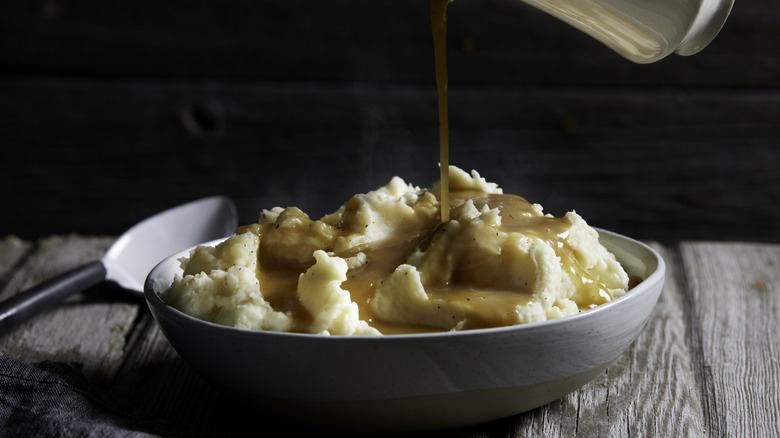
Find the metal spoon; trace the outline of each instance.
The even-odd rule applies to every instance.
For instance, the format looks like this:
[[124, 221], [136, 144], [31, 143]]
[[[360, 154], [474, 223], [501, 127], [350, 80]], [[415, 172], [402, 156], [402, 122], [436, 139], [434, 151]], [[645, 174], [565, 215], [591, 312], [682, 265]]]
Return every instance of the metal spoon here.
[[120, 236], [101, 259], [73, 269], [16, 295], [0, 304], [0, 334], [32, 317], [38, 313], [61, 302], [71, 295], [106, 280], [116, 283], [123, 288], [142, 296], [143, 286], [146, 276], [156, 264], [169, 255], [201, 243], [228, 236], [234, 232], [238, 222], [236, 208], [233, 202], [226, 197], [216, 196], [193, 201], [161, 212], [135, 225]]

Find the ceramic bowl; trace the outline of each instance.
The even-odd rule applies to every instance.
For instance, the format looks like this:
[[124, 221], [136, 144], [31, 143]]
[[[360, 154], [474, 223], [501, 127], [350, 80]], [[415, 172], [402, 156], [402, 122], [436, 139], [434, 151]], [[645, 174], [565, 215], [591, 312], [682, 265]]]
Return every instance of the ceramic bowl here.
[[195, 370], [219, 388], [263, 406], [263, 411], [315, 426], [359, 431], [410, 432], [466, 426], [510, 416], [541, 406], [579, 388], [602, 372], [630, 346], [650, 316], [662, 289], [665, 273], [665, 263], [658, 253], [645, 244], [611, 232], [599, 230], [600, 242], [613, 252], [627, 271], [643, 280], [623, 296], [596, 308], [560, 319], [517, 326], [456, 332], [368, 337], [346, 337], [242, 330], [210, 323], [188, 316], [165, 304], [158, 295], [170, 286], [175, 273], [181, 273], [177, 259], [187, 255], [187, 251], [168, 257], [152, 270], [145, 283], [145, 295], [152, 313], [163, 333], [182, 358]]

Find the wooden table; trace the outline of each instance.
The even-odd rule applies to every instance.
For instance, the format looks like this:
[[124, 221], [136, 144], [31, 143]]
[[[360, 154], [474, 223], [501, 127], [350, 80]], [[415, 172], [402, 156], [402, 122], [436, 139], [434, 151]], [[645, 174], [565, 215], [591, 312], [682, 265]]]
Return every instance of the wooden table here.
[[[778, 436], [780, 421], [780, 341], [777, 336], [780, 295], [780, 245], [758, 243], [687, 241], [667, 246], [651, 243], [667, 260], [668, 270], [666, 285], [654, 313], [637, 340], [608, 370], [583, 388], [545, 406], [516, 416], [441, 434], [460, 437], [571, 436], [749, 436]], [[88, 289], [58, 307], [0, 336], [0, 356], [24, 363], [51, 361], [63, 364], [103, 394], [134, 408], [120, 414], [127, 417], [142, 416], [156, 426], [146, 430], [129, 430], [129, 435], [162, 434], [174, 436], [217, 436], [232, 423], [236, 431], [269, 423], [288, 433], [296, 431], [296, 425], [281, 425], [256, 413], [226, 400], [184, 364], [159, 331], [144, 302], [138, 297], [107, 284]], [[64, 270], [101, 257], [114, 238], [65, 235], [28, 242], [9, 235], [0, 241], [0, 298], [6, 298]], [[0, 368], [0, 377], [9, 370]]]

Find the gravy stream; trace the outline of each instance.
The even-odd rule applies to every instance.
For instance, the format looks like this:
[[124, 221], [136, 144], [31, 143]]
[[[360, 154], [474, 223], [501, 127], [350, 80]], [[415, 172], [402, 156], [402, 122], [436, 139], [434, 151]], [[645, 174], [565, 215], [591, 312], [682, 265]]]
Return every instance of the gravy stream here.
[[448, 4], [452, 0], [431, 0], [431, 26], [433, 35], [435, 70], [438, 98], [439, 129], [440, 177], [440, 186], [441, 222], [446, 223], [449, 219], [449, 146], [448, 123], [448, 99], [447, 95], [448, 79], [446, 60], [446, 36], [447, 24], [446, 17]]
[[[370, 305], [376, 286], [401, 264], [406, 263], [407, 258], [417, 247], [426, 248], [439, 228], [450, 220], [451, 209], [456, 208], [471, 199], [479, 210], [485, 205], [501, 209], [502, 223], [497, 231], [508, 232], [519, 231], [550, 243], [560, 258], [565, 271], [574, 284], [587, 290], [586, 295], [596, 298], [580, 308], [584, 310], [609, 301], [609, 295], [604, 286], [593, 280], [580, 265], [565, 242], [567, 223], [564, 218], [540, 217], [533, 212], [532, 205], [519, 196], [493, 194], [471, 191], [449, 191], [449, 152], [446, 48], [447, 8], [451, 0], [431, 0], [431, 24], [434, 47], [435, 72], [438, 96], [440, 170], [440, 222], [423, 225], [418, 231], [363, 250], [368, 261], [364, 266], [348, 271], [346, 280], [340, 287], [349, 291], [359, 308], [360, 318], [385, 334], [415, 333], [440, 331], [440, 329], [381, 321], [374, 314]], [[467, 304], [470, 309], [466, 329], [483, 328], [505, 325], [517, 305], [528, 304], [532, 294], [527, 290], [508, 290], [497, 285], [485, 284], [486, 279], [457, 273], [452, 281], [443, 286], [433, 287], [425, 286], [431, 298]], [[298, 278], [309, 266], [267, 269], [259, 276], [263, 294], [275, 310], [286, 312], [294, 318], [293, 331], [302, 331], [312, 322], [312, 316], [302, 307], [295, 293]], [[345, 257], [354, 254], [336, 254]], [[260, 260], [259, 266], [265, 264]]]

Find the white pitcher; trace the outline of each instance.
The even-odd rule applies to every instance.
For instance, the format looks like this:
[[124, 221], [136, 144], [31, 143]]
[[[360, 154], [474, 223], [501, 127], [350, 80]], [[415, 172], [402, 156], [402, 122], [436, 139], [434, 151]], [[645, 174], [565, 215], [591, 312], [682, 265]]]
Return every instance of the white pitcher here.
[[637, 63], [649, 63], [659, 60], [672, 53], [683, 55], [693, 55], [708, 45], [718, 33], [725, 22], [735, 0], [521, 0], [556, 17], [600, 41], [626, 58]]

